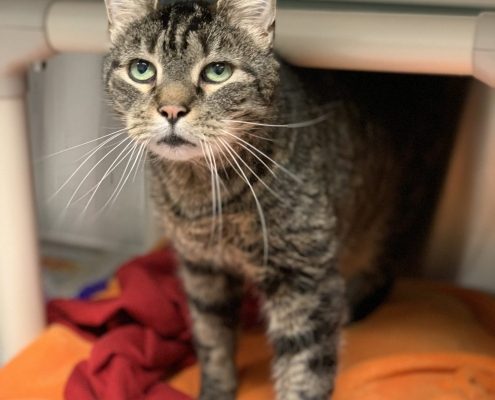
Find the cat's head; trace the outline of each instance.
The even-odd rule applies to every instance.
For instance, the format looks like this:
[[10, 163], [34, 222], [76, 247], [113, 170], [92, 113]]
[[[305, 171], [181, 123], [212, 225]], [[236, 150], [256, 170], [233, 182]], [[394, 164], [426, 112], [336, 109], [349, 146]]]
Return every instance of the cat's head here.
[[205, 3], [181, 2], [162, 6], [159, 0], [106, 0], [112, 47], [106, 59], [104, 71], [106, 88], [114, 108], [123, 118], [131, 137], [141, 142], [147, 142], [149, 149], [161, 157], [174, 160], [189, 160], [204, 157], [203, 148], [210, 147], [215, 153], [226, 148], [222, 142], [231, 143], [251, 126], [234, 121], [262, 122], [268, 120], [273, 113], [272, 99], [278, 82], [278, 65], [272, 52], [275, 11], [275, 0], [219, 0], [213, 7]]

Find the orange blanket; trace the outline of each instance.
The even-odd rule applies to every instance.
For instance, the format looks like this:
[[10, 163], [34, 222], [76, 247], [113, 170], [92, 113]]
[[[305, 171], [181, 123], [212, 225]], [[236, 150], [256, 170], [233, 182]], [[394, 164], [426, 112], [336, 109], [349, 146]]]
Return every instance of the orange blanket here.
[[[334, 400], [495, 400], [495, 299], [481, 293], [426, 283], [412, 282], [399, 282], [387, 303], [365, 320], [352, 325], [345, 330], [341, 350], [341, 363]], [[90, 344], [61, 326], [52, 326], [36, 341], [0, 371], [0, 400], [62, 399], [63, 386], [73, 366], [89, 354]], [[269, 375], [270, 350], [261, 332], [247, 332], [242, 335], [238, 357], [240, 376], [239, 400], [267, 400], [273, 398]], [[170, 382], [176, 388], [194, 397], [198, 394], [199, 380], [198, 368], [194, 366], [172, 378]]]

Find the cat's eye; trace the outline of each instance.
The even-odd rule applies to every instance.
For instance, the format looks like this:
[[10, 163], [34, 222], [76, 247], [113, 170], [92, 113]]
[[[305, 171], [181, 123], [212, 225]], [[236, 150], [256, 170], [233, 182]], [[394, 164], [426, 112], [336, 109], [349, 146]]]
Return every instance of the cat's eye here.
[[205, 82], [212, 83], [222, 83], [229, 79], [233, 75], [233, 70], [232, 66], [227, 63], [223, 62], [216, 62], [207, 65], [203, 70], [201, 74], [202, 78]]
[[131, 79], [138, 83], [148, 83], [154, 80], [156, 76], [156, 69], [154, 65], [148, 61], [141, 59], [136, 59], [131, 62], [129, 66], [129, 75]]

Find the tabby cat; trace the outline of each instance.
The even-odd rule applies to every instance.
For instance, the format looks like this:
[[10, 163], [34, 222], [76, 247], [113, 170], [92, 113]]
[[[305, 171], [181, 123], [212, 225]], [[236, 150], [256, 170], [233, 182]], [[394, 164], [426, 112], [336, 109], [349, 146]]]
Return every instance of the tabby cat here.
[[150, 187], [159, 217], [181, 260], [180, 269], [192, 316], [195, 344], [202, 371], [201, 400], [234, 400], [237, 383], [234, 361], [237, 313], [246, 281], [260, 291], [268, 334], [274, 350], [273, 375], [278, 400], [328, 399], [333, 389], [342, 323], [349, 317], [347, 301], [368, 306], [367, 297], [372, 287], [388, 285], [386, 270], [394, 253], [387, 250], [400, 234], [395, 229], [403, 199], [421, 166], [410, 155], [413, 142], [429, 143], [389, 133], [384, 125], [372, 120], [347, 89], [339, 88], [339, 73], [293, 68], [278, 58], [273, 52], [275, 0], [218, 0], [216, 5], [192, 2], [162, 4], [157, 0], [106, 0], [112, 47], [104, 65], [104, 79], [113, 107], [124, 119], [131, 138], [148, 150]]

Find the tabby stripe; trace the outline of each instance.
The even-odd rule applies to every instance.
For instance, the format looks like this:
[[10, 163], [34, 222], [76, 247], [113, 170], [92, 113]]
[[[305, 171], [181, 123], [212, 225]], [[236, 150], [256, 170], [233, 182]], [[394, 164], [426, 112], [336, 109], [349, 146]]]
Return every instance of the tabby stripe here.
[[303, 294], [314, 293], [319, 283], [311, 275], [300, 270], [285, 268], [279, 268], [275, 273], [268, 276], [260, 283], [260, 287], [268, 298], [272, 296], [280, 289], [280, 287], [285, 285], [288, 286], [298, 294]]
[[312, 330], [297, 335], [285, 336], [280, 336], [272, 338], [272, 342], [275, 353], [278, 358], [288, 355], [294, 355], [303, 351], [315, 345], [321, 345], [321, 342], [326, 339], [329, 333], [329, 328], [327, 324], [321, 324]]
[[195, 16], [194, 16], [186, 29], [183, 34], [182, 49], [184, 51], [187, 49], [189, 36], [191, 32], [197, 31], [202, 23], [206, 24], [210, 22], [211, 22], [211, 15], [205, 14], [199, 14]]
[[319, 353], [308, 360], [308, 368], [314, 373], [318, 375], [328, 374], [331, 369], [335, 368], [337, 361], [336, 357], [332, 355], [328, 354], [323, 354]]
[[121, 67], [121, 65], [117, 60], [113, 60], [111, 63], [109, 70], [108, 69], [107, 74], [105, 77], [105, 85], [109, 86], [108, 85], [109, 81], [112, 75], [115, 70]]
[[177, 50], [176, 37], [177, 27], [182, 19], [191, 14], [195, 13], [195, 7], [190, 3], [175, 3], [173, 8], [174, 12], [173, 11], [173, 16], [171, 16], [172, 21], [171, 26], [169, 32], [169, 41], [168, 46], [170, 50], [175, 51]]
[[214, 276], [219, 274], [220, 273], [217, 268], [216, 268], [211, 265], [205, 264], [200, 264], [194, 263], [187, 261], [183, 261], [183, 265], [188, 271], [189, 272], [196, 275], [201, 275]]
[[241, 301], [237, 298], [233, 298], [216, 302], [206, 302], [195, 297], [190, 295], [189, 300], [196, 310], [202, 313], [211, 314], [222, 317], [236, 317], [236, 312]]
[[299, 400], [327, 400], [328, 398], [328, 394], [323, 395], [310, 395], [304, 392], [300, 391], [298, 391], [297, 394]]
[[197, 312], [214, 316], [220, 318], [225, 327], [229, 329], [233, 329], [237, 324], [239, 317], [238, 313], [241, 302], [239, 298], [233, 298], [229, 300], [221, 302], [217, 302], [207, 303], [193, 296], [189, 295], [188, 297], [190, 304], [194, 307]]

